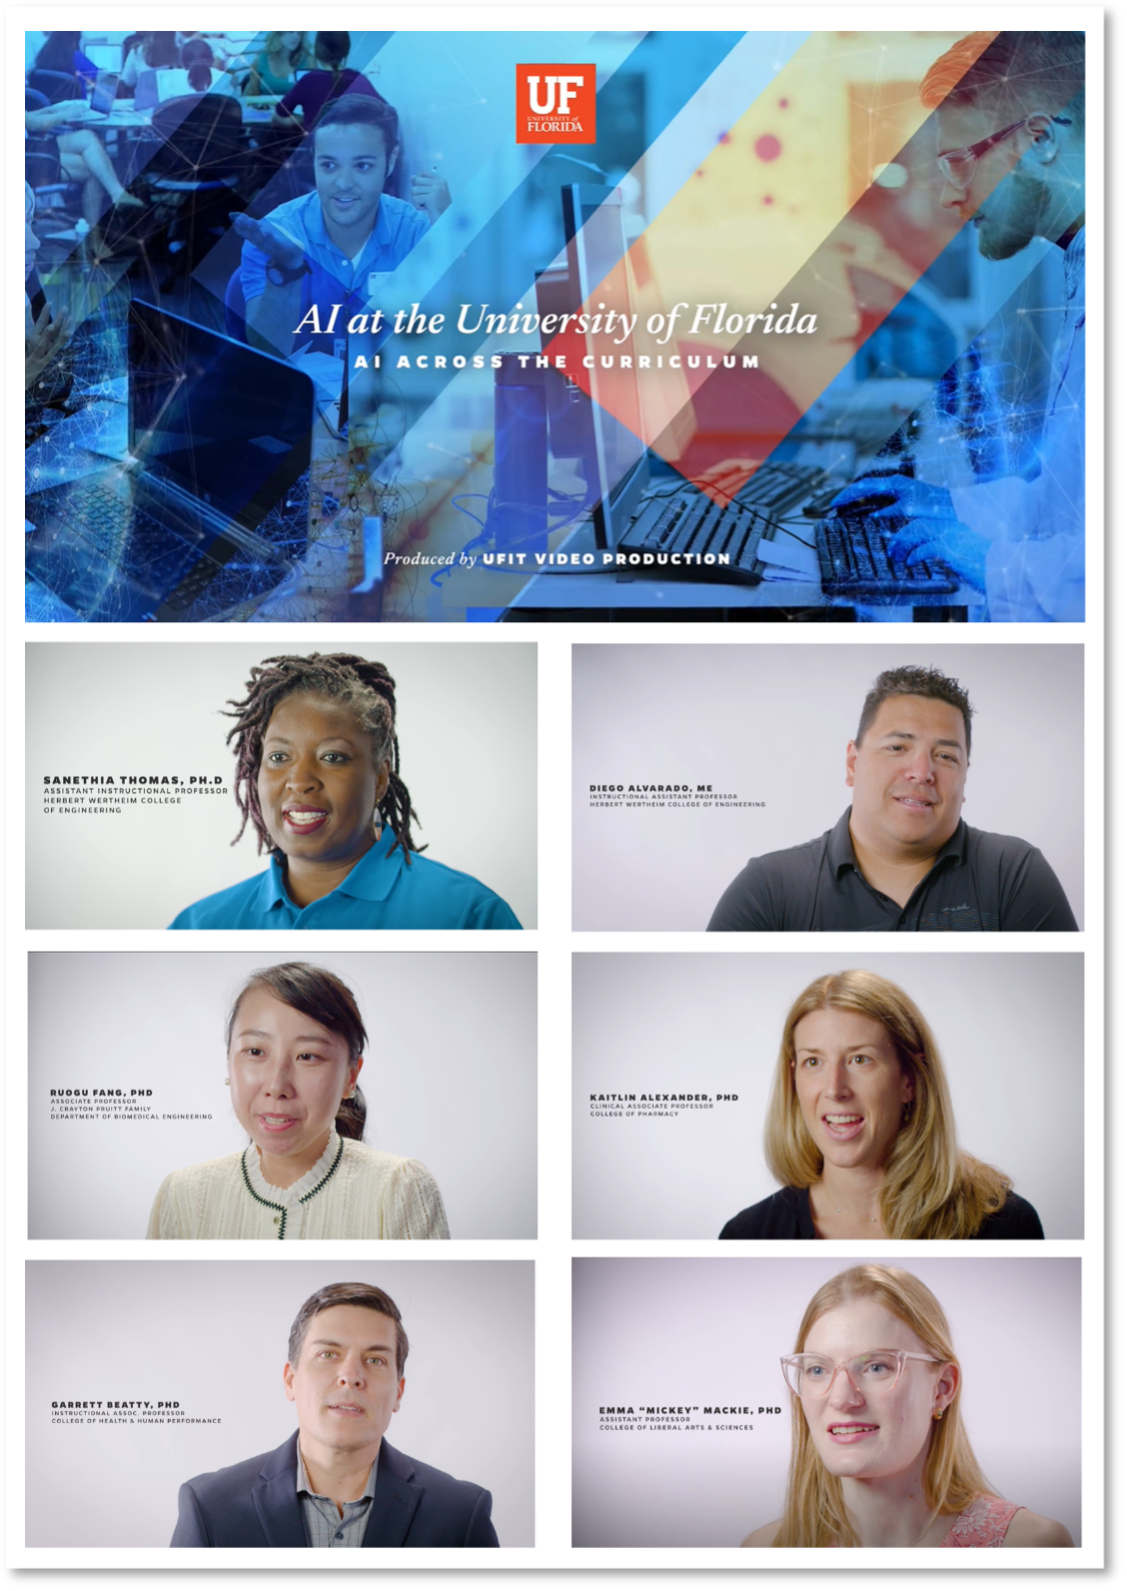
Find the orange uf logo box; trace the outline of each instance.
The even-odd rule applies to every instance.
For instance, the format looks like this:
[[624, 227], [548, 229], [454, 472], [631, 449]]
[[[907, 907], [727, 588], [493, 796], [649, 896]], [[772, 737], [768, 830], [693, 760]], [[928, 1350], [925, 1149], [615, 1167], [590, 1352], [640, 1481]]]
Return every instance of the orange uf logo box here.
[[518, 64], [516, 70], [516, 142], [527, 144], [592, 144], [596, 142], [596, 70], [593, 64]]

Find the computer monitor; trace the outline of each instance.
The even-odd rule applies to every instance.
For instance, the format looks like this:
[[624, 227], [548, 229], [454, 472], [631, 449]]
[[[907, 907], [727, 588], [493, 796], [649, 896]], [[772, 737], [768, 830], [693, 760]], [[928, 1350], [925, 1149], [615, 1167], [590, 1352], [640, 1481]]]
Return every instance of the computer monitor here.
[[[676, 346], [663, 349], [663, 363], [639, 372], [638, 356], [647, 346], [643, 330], [648, 318], [661, 310], [660, 296], [645, 259], [643, 238], [627, 246], [620, 190], [575, 183], [562, 190], [565, 232], [575, 308], [639, 316], [635, 333], [587, 338], [585, 347], [594, 362], [589, 374], [592, 437], [589, 452], [596, 480], [592, 516], [597, 546], [611, 549], [632, 518], [649, 481], [649, 443], [661, 438], [663, 457], [678, 457], [696, 427], [688, 383], [680, 366], [667, 363]], [[637, 256], [647, 265], [645, 287], [638, 282]]]
[[104, 43], [83, 42], [82, 52], [99, 71], [112, 72], [119, 70], [122, 64], [121, 45], [116, 43]]
[[[589, 337], [585, 346], [595, 362], [589, 376], [592, 439], [591, 460], [596, 477], [592, 517], [597, 547], [610, 548], [615, 544], [614, 523], [625, 523], [648, 483], [647, 448], [642, 439], [642, 424], [635, 371], [617, 365], [607, 369], [600, 366], [600, 354], [606, 354], [606, 346]], [[628, 315], [630, 306], [620, 190], [575, 183], [562, 189], [570, 275], [576, 286], [577, 306], [594, 306], [597, 289], [598, 304]], [[632, 351], [623, 344], [615, 354]]]

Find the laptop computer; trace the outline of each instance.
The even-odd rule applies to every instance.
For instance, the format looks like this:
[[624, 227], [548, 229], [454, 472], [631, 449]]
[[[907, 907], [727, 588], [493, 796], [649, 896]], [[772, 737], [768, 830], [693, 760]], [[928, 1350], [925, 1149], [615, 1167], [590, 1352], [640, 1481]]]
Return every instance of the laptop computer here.
[[50, 455], [28, 478], [26, 493], [26, 572], [87, 622], [178, 621], [217, 616], [223, 609], [276, 587], [306, 550], [308, 535], [307, 475], [315, 416], [312, 380], [283, 361], [136, 299], [128, 310], [128, 451], [124, 461], [69, 481], [66, 457]]
[[91, 91], [90, 108], [92, 113], [103, 116], [112, 116], [115, 107], [117, 90], [119, 82], [119, 74], [107, 71], [99, 70]]

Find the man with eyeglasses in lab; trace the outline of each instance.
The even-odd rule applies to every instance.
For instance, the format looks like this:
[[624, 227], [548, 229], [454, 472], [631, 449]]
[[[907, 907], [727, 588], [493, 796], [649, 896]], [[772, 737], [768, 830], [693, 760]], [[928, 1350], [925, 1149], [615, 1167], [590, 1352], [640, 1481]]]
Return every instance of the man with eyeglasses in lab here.
[[1046, 317], [1045, 342], [1053, 345], [1036, 473], [1027, 479], [1011, 475], [969, 486], [943, 487], [903, 475], [869, 475], [844, 489], [834, 507], [879, 497], [882, 505], [866, 513], [873, 522], [907, 520], [889, 541], [895, 558], [940, 558], [986, 596], [988, 617], [995, 622], [1083, 621], [1084, 613], [1085, 35], [1081, 32], [974, 33], [955, 44], [928, 70], [920, 89], [923, 104], [936, 111], [938, 162], [944, 178], [941, 203], [974, 227], [980, 254], [987, 260], [1007, 260], [1041, 238], [1063, 251], [1064, 301], [1052, 332], [1053, 310]]

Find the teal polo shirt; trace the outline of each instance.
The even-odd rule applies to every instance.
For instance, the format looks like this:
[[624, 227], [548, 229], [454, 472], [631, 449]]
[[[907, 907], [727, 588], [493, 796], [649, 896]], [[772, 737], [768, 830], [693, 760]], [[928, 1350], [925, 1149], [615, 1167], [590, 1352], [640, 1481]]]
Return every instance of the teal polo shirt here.
[[392, 850], [394, 835], [386, 825], [380, 839], [331, 893], [303, 908], [294, 904], [286, 892], [282, 867], [275, 858], [265, 873], [207, 897], [180, 912], [170, 929], [330, 930], [345, 929], [521, 929], [521, 925], [509, 905], [476, 879], [413, 852], [409, 867], [402, 849]]

